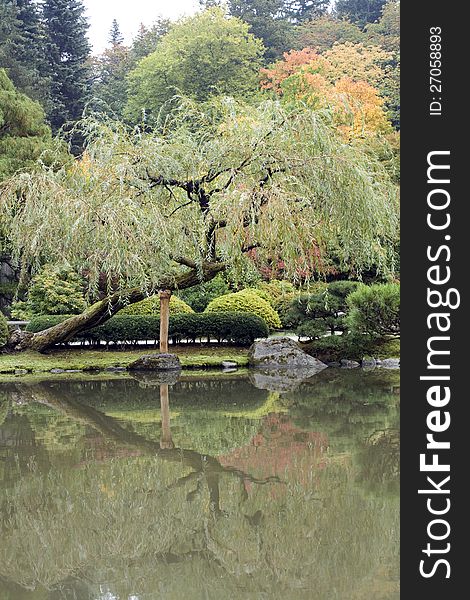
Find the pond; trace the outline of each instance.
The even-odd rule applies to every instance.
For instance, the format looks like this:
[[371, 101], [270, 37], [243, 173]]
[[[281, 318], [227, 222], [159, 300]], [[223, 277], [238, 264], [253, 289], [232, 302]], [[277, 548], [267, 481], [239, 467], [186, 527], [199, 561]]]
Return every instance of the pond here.
[[151, 378], [126, 375], [55, 378], [44, 380], [21, 378], [0, 385], [0, 600], [209, 600], [272, 600], [398, 600], [399, 522], [398, 482], [399, 478], [399, 381], [397, 372], [329, 369], [298, 385], [271, 383], [242, 374], [184, 375], [173, 385], [161, 385]]

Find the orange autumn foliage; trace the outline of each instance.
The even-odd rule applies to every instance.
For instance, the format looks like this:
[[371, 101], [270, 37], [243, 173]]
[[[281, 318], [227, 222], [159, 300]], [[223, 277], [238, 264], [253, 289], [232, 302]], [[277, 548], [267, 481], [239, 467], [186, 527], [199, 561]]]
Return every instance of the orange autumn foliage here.
[[319, 55], [312, 48], [306, 48], [301, 51], [292, 51], [284, 54], [284, 60], [276, 63], [270, 68], [261, 70], [261, 88], [273, 91], [287, 103], [303, 103], [313, 109], [331, 109], [333, 122], [342, 136], [347, 140], [390, 132], [391, 127], [384, 110], [384, 100], [374, 86], [363, 80], [356, 80], [349, 76], [331, 77], [338, 65], [331, 65], [327, 57]]

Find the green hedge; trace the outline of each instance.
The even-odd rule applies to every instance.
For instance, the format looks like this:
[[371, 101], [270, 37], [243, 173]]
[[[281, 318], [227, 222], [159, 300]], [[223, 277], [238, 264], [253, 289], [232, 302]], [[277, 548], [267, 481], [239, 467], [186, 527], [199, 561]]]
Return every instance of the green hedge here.
[[[170, 316], [169, 331], [169, 336], [176, 345], [185, 339], [193, 342], [199, 339], [215, 339], [219, 342], [225, 342], [241, 345], [251, 344], [257, 338], [266, 337], [269, 333], [265, 322], [259, 317], [242, 313], [194, 313]], [[103, 342], [109, 343], [134, 344], [140, 340], [150, 340], [154, 341], [159, 339], [159, 318], [154, 316], [115, 315], [104, 324], [77, 335], [73, 341], [87, 341], [92, 344]], [[37, 316], [32, 319], [27, 328], [28, 331], [35, 333], [64, 321], [66, 316]]]
[[281, 322], [278, 314], [269, 303], [251, 290], [247, 289], [239, 292], [227, 294], [219, 297], [211, 301], [207, 307], [204, 313], [223, 312], [240, 312], [255, 315], [262, 318], [270, 329], [276, 329], [281, 328]]
[[[147, 316], [157, 316], [160, 311], [160, 299], [158, 295], [153, 295], [139, 302], [131, 304], [127, 306], [119, 311], [119, 316], [124, 315]], [[169, 309], [170, 315], [183, 314], [189, 314], [194, 312], [192, 308], [185, 302], [176, 296], [172, 295], [170, 298]]]

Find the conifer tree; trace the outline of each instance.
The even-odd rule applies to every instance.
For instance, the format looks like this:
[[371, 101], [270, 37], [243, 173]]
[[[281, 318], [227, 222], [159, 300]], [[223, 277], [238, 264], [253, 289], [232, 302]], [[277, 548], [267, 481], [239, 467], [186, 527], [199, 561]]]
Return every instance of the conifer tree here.
[[89, 72], [87, 61], [90, 51], [90, 47], [87, 37], [88, 24], [84, 15], [85, 9], [82, 0], [44, 0], [43, 7], [43, 16], [46, 34], [46, 47], [49, 75], [51, 79], [51, 85], [52, 107], [48, 115], [52, 127], [55, 132], [66, 123], [78, 120], [82, 115], [88, 94], [89, 82]]
[[47, 109], [49, 97], [49, 82], [46, 76], [47, 70], [44, 48], [44, 31], [41, 21], [40, 11], [36, 0], [0, 0], [0, 65], [7, 70], [9, 76], [18, 90], [39, 101]]
[[124, 38], [120, 30], [119, 25], [116, 19], [113, 19], [111, 27], [109, 34], [108, 41], [112, 47], [122, 45], [124, 41]]

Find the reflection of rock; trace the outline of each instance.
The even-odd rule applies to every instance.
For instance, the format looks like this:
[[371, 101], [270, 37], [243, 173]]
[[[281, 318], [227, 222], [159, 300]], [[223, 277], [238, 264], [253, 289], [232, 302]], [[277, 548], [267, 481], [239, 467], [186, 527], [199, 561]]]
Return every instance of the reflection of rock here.
[[340, 362], [342, 368], [349, 368], [347, 369], [353, 368], [357, 368], [360, 366], [359, 362], [353, 360], [343, 359]]
[[388, 359], [383, 359], [380, 363], [381, 368], [394, 369], [399, 369], [400, 367], [400, 359], [396, 358], [386, 358]]
[[253, 343], [249, 351], [249, 362], [250, 366], [259, 367], [265, 369], [276, 369], [280, 368], [289, 369], [309, 369], [311, 372], [311, 376], [327, 367], [324, 363], [309, 355], [301, 349], [298, 343], [291, 339], [286, 337], [272, 338], [262, 339]]
[[319, 373], [316, 368], [311, 369], [307, 368], [288, 369], [282, 368], [272, 369], [258, 369], [250, 371], [249, 378], [251, 382], [256, 388], [272, 391], [286, 392], [296, 389], [302, 382]]
[[132, 374], [133, 378], [138, 381], [139, 387], [144, 388], [158, 387], [162, 384], [166, 384], [173, 385], [178, 382], [180, 375], [180, 370], [173, 369], [168, 371], [144, 372], [140, 372], [138, 371]]
[[156, 353], [152, 354], [144, 355], [128, 365], [128, 370], [135, 371], [160, 371], [181, 370], [181, 365], [179, 359], [176, 355], [164, 353]]

